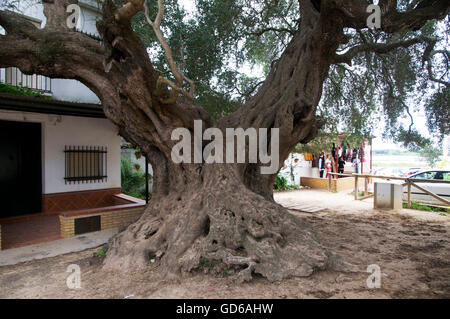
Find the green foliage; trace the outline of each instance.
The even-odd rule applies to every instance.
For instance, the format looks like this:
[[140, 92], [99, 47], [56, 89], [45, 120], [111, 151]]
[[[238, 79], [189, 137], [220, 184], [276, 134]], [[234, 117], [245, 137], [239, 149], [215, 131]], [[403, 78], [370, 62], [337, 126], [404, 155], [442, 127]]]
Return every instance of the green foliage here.
[[403, 142], [404, 146], [410, 151], [413, 152], [418, 153], [421, 158], [426, 161], [428, 165], [434, 167], [439, 160], [442, 155], [442, 147], [436, 147], [431, 139], [422, 137], [418, 131], [414, 129], [407, 131], [402, 128], [398, 130], [397, 136], [398, 140]]
[[144, 172], [138, 171], [135, 168], [130, 159], [126, 158], [121, 158], [121, 172], [122, 188], [122, 192], [127, 195], [142, 199], [145, 199], [146, 194], [145, 193], [145, 183], [146, 181]]
[[[256, 93], [264, 77], [279, 58], [298, 29], [301, 19], [298, 0], [261, 1], [257, 0], [195, 0], [195, 11], [190, 15], [182, 8], [180, 0], [166, 0], [162, 29], [172, 50], [175, 62], [183, 66], [183, 72], [196, 83], [198, 104], [202, 104], [215, 121], [231, 113]], [[351, 66], [343, 64], [332, 65], [324, 85], [322, 97], [317, 112], [323, 123], [322, 133], [350, 132], [354, 136], [370, 136], [377, 129], [385, 127], [382, 136], [418, 150], [424, 149], [449, 132], [449, 88], [445, 85], [430, 81], [427, 69], [428, 64], [423, 58], [427, 47], [424, 42], [416, 45], [380, 54], [369, 52], [362, 52], [353, 59]], [[337, 49], [343, 52], [352, 46], [408, 40], [418, 36], [434, 37], [438, 39], [434, 49], [445, 52], [449, 46], [449, 19], [445, 21], [430, 21], [418, 31], [408, 31], [392, 34], [366, 29], [357, 32], [350, 28], [343, 30], [349, 41]], [[140, 12], [133, 18], [132, 27], [148, 49], [155, 68], [166, 76], [171, 77], [164, 53], [152, 29], [145, 20], [144, 14]], [[448, 83], [449, 53], [430, 56], [434, 78]], [[408, 127], [416, 112], [424, 110], [427, 116], [427, 126], [433, 138], [427, 140], [412, 126]], [[64, 48], [50, 45], [46, 52], [35, 52], [50, 63]], [[302, 150], [314, 153], [321, 148], [329, 149], [329, 145], [318, 142]], [[412, 4], [413, 0], [399, 0], [396, 8], [403, 12]], [[157, 12], [157, 1], [147, 0], [150, 10], [150, 14], [153, 19]], [[18, 6], [19, 0], [4, 1], [3, 7], [14, 8]], [[257, 68], [263, 71], [247, 74]]]
[[[262, 67], [266, 75], [273, 61], [278, 58], [291, 38], [291, 34], [298, 26], [299, 9], [297, 0], [283, 0], [272, 2], [266, 2], [263, 6], [259, 1], [251, 0], [196, 0], [195, 5], [196, 12], [189, 15], [180, 5], [178, 0], [165, 0], [165, 17], [162, 23], [162, 29], [172, 50], [174, 61], [181, 66], [184, 57], [185, 63], [183, 72], [196, 82], [196, 97], [199, 104], [203, 105], [214, 121], [235, 111], [242, 103], [256, 92], [263, 78], [253, 77], [243, 71], [244, 64]], [[171, 77], [164, 54], [151, 27], [147, 23], [142, 12], [133, 18], [133, 28], [150, 50], [152, 61], [157, 69], [166, 76]], [[150, 17], [155, 18], [157, 11], [157, 1], [146, 0], [150, 10]]]
[[[185, 67], [182, 71], [190, 78], [196, 82], [197, 101], [210, 113], [214, 120], [231, 113], [237, 108], [236, 103], [240, 100], [233, 97], [233, 91], [236, 85], [239, 74], [232, 65], [227, 64], [229, 60], [233, 59], [238, 51], [236, 45], [240, 36], [233, 18], [241, 12], [242, 8], [232, 0], [211, 1], [197, 0], [196, 5], [197, 13], [193, 16], [188, 16], [176, 0], [166, 0], [165, 5], [165, 17], [162, 23], [162, 29], [172, 50], [175, 62], [180, 66], [185, 59]], [[142, 12], [133, 19], [133, 28], [141, 38], [146, 46], [150, 48], [153, 62], [157, 70], [167, 76], [172, 77], [162, 49], [151, 27], [146, 22]], [[157, 11], [157, 1], [147, 0], [150, 10], [150, 17], [155, 18]]]
[[298, 153], [306, 153], [317, 154], [323, 151], [327, 152], [331, 152], [333, 144], [338, 142], [338, 133], [330, 134], [325, 134], [323, 133], [318, 135], [315, 139], [311, 141], [307, 144], [298, 144], [295, 150]]
[[[428, 62], [423, 59], [427, 46], [423, 43], [406, 48], [401, 48], [382, 54], [367, 52], [361, 53], [354, 58], [351, 66], [340, 64], [332, 66], [325, 84], [322, 99], [317, 113], [326, 120], [322, 130], [329, 132], [346, 131], [363, 135], [368, 135], [376, 129], [384, 129], [383, 137], [402, 144], [406, 147], [419, 151], [449, 132], [449, 91], [448, 86], [430, 81], [427, 67]], [[438, 38], [435, 49], [449, 48], [449, 29], [445, 22], [430, 21], [418, 32], [406, 32], [394, 35], [368, 30], [355, 31], [351, 29], [345, 30], [350, 40], [338, 50], [344, 50], [349, 47], [369, 43], [379, 43], [397, 41], [405, 41], [421, 35]], [[433, 55], [431, 59], [434, 77], [448, 82], [449, 55]], [[428, 129], [433, 139], [427, 139], [416, 130], [415, 118], [417, 113], [423, 113], [424, 109], [428, 119]], [[400, 1], [398, 6], [405, 8], [408, 1]]]
[[438, 162], [440, 161], [440, 157], [443, 155], [442, 152], [441, 148], [437, 148], [432, 146], [433, 145], [427, 145], [422, 149], [420, 153], [420, 157], [425, 161], [426, 161], [429, 166], [434, 167], [435, 167]]
[[103, 250], [101, 250], [97, 252], [97, 257], [102, 258], [106, 257], [106, 252]]
[[226, 265], [223, 269], [223, 273], [226, 277], [228, 275], [229, 271], [228, 267]]
[[425, 109], [427, 120], [427, 125], [431, 131], [440, 137], [440, 141], [446, 135], [450, 135], [450, 87], [443, 87], [435, 92], [427, 101], [425, 105]]
[[296, 190], [300, 188], [298, 185], [288, 185], [288, 183], [287, 179], [280, 175], [277, 175], [276, 179], [274, 183], [274, 190]]
[[[300, 153], [306, 153], [317, 154], [323, 151], [326, 153], [331, 153], [333, 145], [338, 146], [339, 138], [339, 133], [320, 133], [318, 136], [307, 144], [298, 144], [295, 149], [295, 152]], [[344, 137], [340, 146], [344, 145], [347, 146], [347, 143], [352, 148], [358, 148], [363, 145], [364, 137], [358, 133], [353, 134], [349, 133]]]
[[[194, 13], [188, 15], [177, 0], [166, 0], [166, 12], [162, 27], [177, 63], [182, 64], [182, 55], [186, 61], [183, 71], [197, 83], [197, 101], [205, 108], [215, 121], [231, 113], [256, 93], [264, 77], [279, 58], [298, 28], [301, 19], [298, 0], [261, 1], [255, 0], [196, 0]], [[429, 80], [426, 62], [423, 58], [426, 47], [425, 42], [406, 48], [402, 47], [383, 54], [363, 51], [353, 59], [352, 66], [342, 64], [332, 65], [324, 85], [323, 93], [317, 112], [323, 123], [322, 133], [334, 134], [345, 131], [355, 136], [371, 136], [374, 131], [384, 127], [383, 137], [419, 150], [432, 143], [431, 139], [426, 139], [412, 126], [408, 127], [417, 112], [425, 110], [428, 120], [428, 129], [435, 139], [449, 133], [449, 90], [446, 86]], [[433, 49], [444, 51], [449, 47], [449, 31], [448, 22], [431, 20], [421, 30], [392, 34], [366, 29], [357, 32], [351, 28], [343, 30], [350, 41], [342, 45], [337, 51], [344, 51], [350, 47], [365, 44], [405, 41], [421, 35], [439, 39]], [[165, 75], [171, 76], [161, 48], [152, 30], [141, 13], [134, 18], [133, 27], [150, 50], [155, 67]], [[435, 78], [448, 81], [449, 54], [437, 54], [430, 57]], [[329, 143], [316, 142], [302, 150], [314, 153], [321, 149], [330, 149]], [[258, 76], [246, 74], [244, 66], [263, 69]], [[405, 11], [413, 0], [397, 1], [398, 11]], [[156, 1], [147, 0], [153, 18], [157, 14]]]
[[50, 98], [38, 92], [37, 91], [22, 87], [18, 87], [5, 83], [0, 83], [0, 93], [5, 93], [18, 95], [25, 96], [37, 97]]
[[278, 174], [274, 183], [274, 189], [277, 190], [286, 190], [288, 186], [288, 182], [287, 182], [286, 178], [283, 177], [279, 175]]
[[202, 256], [200, 259], [200, 267], [203, 268], [209, 268], [207, 269], [212, 270], [216, 264], [217, 263], [213, 260], [209, 260], [208, 258]]
[[[445, 214], [443, 215], [450, 213], [450, 208], [443, 208], [430, 206], [423, 204], [422, 204], [415, 202], [411, 202], [411, 209], [419, 210], [424, 211], [430, 211], [437, 212]], [[405, 208], [406, 209], [408, 205], [405, 201], [403, 204], [403, 208]]]

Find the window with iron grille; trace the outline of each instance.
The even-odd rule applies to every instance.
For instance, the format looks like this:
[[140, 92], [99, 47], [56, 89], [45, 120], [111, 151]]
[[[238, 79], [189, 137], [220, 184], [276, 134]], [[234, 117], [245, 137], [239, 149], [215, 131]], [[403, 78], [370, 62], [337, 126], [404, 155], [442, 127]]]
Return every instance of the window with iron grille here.
[[103, 182], [107, 180], [107, 147], [95, 146], [65, 146], [65, 182], [70, 184], [73, 183], [88, 183]]

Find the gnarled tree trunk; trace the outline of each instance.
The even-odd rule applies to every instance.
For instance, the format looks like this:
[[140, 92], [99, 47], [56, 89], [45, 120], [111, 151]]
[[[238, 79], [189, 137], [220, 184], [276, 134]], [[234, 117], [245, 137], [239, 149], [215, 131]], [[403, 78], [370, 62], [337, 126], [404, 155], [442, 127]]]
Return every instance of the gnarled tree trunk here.
[[[295, 218], [273, 200], [273, 184], [276, 174], [261, 176], [258, 164], [173, 164], [170, 155], [171, 148], [161, 149], [161, 145], [149, 147], [153, 140], [135, 141], [150, 158], [155, 170], [155, 192], [145, 214], [112, 241], [105, 263], [107, 269], [129, 269], [146, 267], [152, 259], [161, 263], [160, 269], [169, 276], [201, 267], [202, 263], [215, 264], [217, 268], [236, 268], [239, 280], [250, 280], [254, 272], [273, 281], [292, 276], [308, 276], [316, 270], [326, 268], [330, 255], [318, 241], [309, 225]], [[256, 96], [234, 114], [220, 120], [218, 127], [225, 133], [226, 128], [280, 128], [280, 165], [299, 142], [307, 142], [316, 135], [315, 109], [320, 99], [322, 85], [330, 64], [330, 55], [339, 43], [339, 38], [333, 39], [332, 44], [317, 40], [323, 29], [330, 27], [318, 24], [318, 14], [312, 14], [304, 19], [301, 30], [295, 37]], [[189, 122], [185, 122], [183, 127], [193, 128], [192, 116]], [[163, 143], [172, 147], [174, 142], [165, 138]], [[205, 128], [210, 126], [207, 118], [202, 118]], [[106, 35], [112, 28], [107, 25], [103, 31]], [[134, 81], [132, 90], [136, 90], [139, 81]], [[168, 105], [161, 105], [161, 112], [165, 111]], [[171, 129], [177, 128], [172, 124]]]
[[[276, 280], [291, 276], [308, 276], [316, 269], [322, 269], [326, 267], [329, 255], [317, 240], [310, 226], [290, 215], [284, 208], [256, 193], [245, 186], [238, 174], [225, 165], [217, 164], [195, 170], [186, 170], [183, 175], [184, 183], [179, 183], [168, 188], [167, 192], [156, 191], [149, 206], [142, 217], [123, 232], [114, 238], [105, 262], [106, 268], [127, 270], [147, 266], [152, 259], [161, 260], [160, 270], [165, 274], [175, 275], [182, 271], [190, 271], [202, 266], [202, 260], [217, 263], [218, 269], [236, 269], [240, 271], [238, 276], [240, 280], [249, 280], [253, 271], [260, 274], [271, 280]], [[156, 171], [155, 178], [157, 184], [160, 177]]]

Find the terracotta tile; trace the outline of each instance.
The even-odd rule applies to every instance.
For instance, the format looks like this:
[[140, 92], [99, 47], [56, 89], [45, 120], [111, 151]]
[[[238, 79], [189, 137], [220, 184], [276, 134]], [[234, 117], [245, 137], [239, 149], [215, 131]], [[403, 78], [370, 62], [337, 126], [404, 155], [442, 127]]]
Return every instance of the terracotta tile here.
[[42, 217], [28, 221], [18, 222], [10, 224], [2, 224], [2, 249], [6, 249], [20, 247], [52, 240], [60, 239], [60, 231], [59, 216], [51, 216], [49, 217]]

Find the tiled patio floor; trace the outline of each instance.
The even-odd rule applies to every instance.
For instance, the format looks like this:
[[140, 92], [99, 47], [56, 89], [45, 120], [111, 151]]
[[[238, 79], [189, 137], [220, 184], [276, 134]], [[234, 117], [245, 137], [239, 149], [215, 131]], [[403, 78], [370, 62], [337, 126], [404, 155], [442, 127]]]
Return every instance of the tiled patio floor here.
[[2, 250], [21, 247], [29, 245], [36, 244], [61, 239], [60, 232], [59, 216], [39, 216], [38, 218], [26, 219], [14, 221], [1, 222]]

